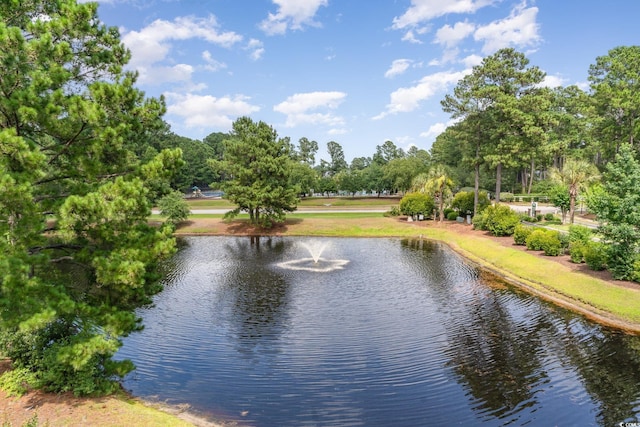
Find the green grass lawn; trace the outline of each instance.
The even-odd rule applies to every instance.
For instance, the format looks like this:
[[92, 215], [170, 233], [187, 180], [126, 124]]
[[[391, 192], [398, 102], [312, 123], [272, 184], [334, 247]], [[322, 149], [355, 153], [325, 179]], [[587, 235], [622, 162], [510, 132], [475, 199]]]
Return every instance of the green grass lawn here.
[[[301, 199], [297, 206], [300, 208], [320, 208], [324, 209], [337, 208], [342, 208], [346, 209], [351, 208], [390, 208], [399, 204], [400, 197], [389, 197], [385, 196], [383, 197], [309, 197]], [[197, 199], [185, 199], [192, 209], [223, 209], [227, 208], [231, 209], [236, 206], [225, 199], [219, 199], [199, 198]]]

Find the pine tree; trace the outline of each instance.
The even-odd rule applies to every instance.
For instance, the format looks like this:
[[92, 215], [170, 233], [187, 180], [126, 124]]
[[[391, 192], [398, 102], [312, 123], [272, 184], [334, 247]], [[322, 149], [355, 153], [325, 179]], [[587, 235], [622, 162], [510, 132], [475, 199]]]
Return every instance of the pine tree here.
[[179, 150], [161, 152], [149, 162], [142, 165], [128, 147], [159, 123], [165, 108], [162, 100], [148, 99], [135, 87], [136, 75], [122, 70], [130, 55], [120, 41], [118, 31], [100, 24], [96, 3], [76, 4], [75, 0], [4, 1], [0, 3], [0, 204], [0, 352], [11, 357], [15, 367], [30, 376], [33, 385], [57, 391], [72, 390], [79, 394], [110, 391], [116, 387], [112, 379], [133, 369], [130, 363], [110, 360], [121, 344], [120, 338], [141, 327], [133, 309], [150, 302], [150, 296], [159, 290], [157, 263], [172, 253], [175, 244], [167, 230], [151, 228], [146, 222], [151, 209], [147, 182], [168, 179], [181, 162]]

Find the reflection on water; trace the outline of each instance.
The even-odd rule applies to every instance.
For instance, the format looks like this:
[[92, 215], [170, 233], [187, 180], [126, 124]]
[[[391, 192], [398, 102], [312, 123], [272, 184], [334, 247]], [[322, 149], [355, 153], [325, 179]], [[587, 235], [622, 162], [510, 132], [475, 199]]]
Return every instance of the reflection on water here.
[[146, 330], [128, 337], [118, 357], [131, 358], [139, 368], [125, 380], [125, 386], [136, 395], [176, 403], [187, 403], [200, 412], [254, 426], [319, 425], [359, 426], [474, 425], [616, 425], [623, 421], [637, 421], [640, 413], [640, 340], [596, 325], [524, 293], [468, 265], [446, 247], [424, 240], [369, 239], [331, 239], [321, 258], [350, 261], [343, 268], [322, 272], [283, 268], [280, 263], [307, 258], [310, 253], [301, 251], [302, 238], [271, 238], [192, 237], [184, 240], [185, 244], [168, 265], [166, 289], [156, 297], [154, 307], [140, 311]]

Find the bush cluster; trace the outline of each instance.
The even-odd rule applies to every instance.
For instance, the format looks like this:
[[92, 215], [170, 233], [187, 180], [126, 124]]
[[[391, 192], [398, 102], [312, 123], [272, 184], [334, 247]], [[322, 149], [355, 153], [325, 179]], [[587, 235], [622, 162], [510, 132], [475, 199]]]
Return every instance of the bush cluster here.
[[403, 215], [414, 216], [424, 213], [425, 217], [430, 216], [435, 208], [435, 202], [432, 196], [422, 193], [415, 192], [406, 194], [401, 200], [399, 206], [400, 210]]
[[557, 256], [561, 254], [563, 246], [559, 231], [547, 230], [538, 228], [532, 231], [525, 240], [525, 243], [528, 249], [533, 250], [542, 250], [546, 256]]
[[506, 205], [497, 204], [488, 207], [479, 214], [475, 216], [473, 222], [474, 228], [488, 231], [495, 236], [509, 236], [513, 235], [515, 228], [520, 222], [520, 216], [514, 211]]
[[448, 220], [450, 220], [455, 221], [459, 215], [458, 214], [457, 212], [453, 211], [452, 211], [446, 214], [447, 221]]
[[[451, 203], [451, 207], [460, 213], [460, 216], [465, 216], [469, 212], [474, 213], [474, 190], [470, 191], [459, 191], [454, 197]], [[486, 207], [490, 205], [490, 201], [487, 195], [487, 191], [480, 191], [478, 199], [478, 207], [477, 211], [479, 212], [483, 211]]]
[[101, 354], [95, 354], [80, 360], [69, 360], [76, 355], [70, 353], [65, 346], [68, 342], [75, 345], [81, 350], [83, 345], [87, 345], [87, 336], [78, 335], [60, 339], [72, 325], [64, 322], [53, 322], [43, 328], [27, 332], [3, 330], [0, 334], [0, 345], [5, 351], [5, 355], [11, 359], [14, 369], [0, 376], [0, 386], [11, 394], [18, 395], [25, 393], [30, 388], [39, 388], [53, 392], [72, 392], [76, 395], [93, 395], [110, 394], [118, 390], [120, 386], [117, 380], [134, 369], [132, 362], [110, 360], [114, 352], [105, 348]]
[[568, 241], [569, 239], [569, 252], [571, 261], [575, 263], [580, 263], [584, 262], [584, 253], [591, 240], [592, 232], [588, 227], [577, 225], [571, 225], [569, 228]]
[[608, 256], [607, 251], [607, 246], [601, 242], [589, 241], [584, 245], [583, 249], [583, 254], [585, 262], [590, 269], [597, 271], [604, 270], [607, 265], [607, 260]]
[[530, 234], [534, 231], [534, 228], [523, 224], [518, 224], [514, 230], [514, 241], [516, 245], [526, 245], [526, 240]]

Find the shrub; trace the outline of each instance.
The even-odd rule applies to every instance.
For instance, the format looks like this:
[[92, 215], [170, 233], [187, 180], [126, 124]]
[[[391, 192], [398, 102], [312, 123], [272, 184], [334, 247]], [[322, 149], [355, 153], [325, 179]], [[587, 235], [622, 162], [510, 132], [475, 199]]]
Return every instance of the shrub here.
[[569, 237], [567, 233], [557, 232], [557, 236], [560, 241], [563, 251], [568, 250], [570, 243]]
[[633, 273], [632, 278], [633, 281], [640, 282], [640, 256], [636, 256], [634, 263], [634, 269]]
[[551, 221], [555, 220], [555, 215], [552, 213], [548, 213], [544, 215], [544, 220], [547, 221]]
[[534, 251], [544, 251], [546, 255], [559, 255], [562, 247], [562, 243], [560, 239], [560, 233], [552, 230], [546, 230], [539, 228], [532, 231], [525, 240], [525, 244], [527, 245], [527, 249]]
[[455, 214], [455, 209], [449, 208], [451, 207], [448, 207], [443, 210], [443, 212], [445, 217], [448, 218], [450, 213], [454, 212]]
[[516, 245], [525, 245], [527, 237], [535, 230], [531, 227], [523, 224], [518, 224], [514, 230], [514, 240]]
[[598, 271], [605, 269], [607, 261], [607, 249], [606, 245], [600, 242], [589, 241], [585, 246], [583, 252], [584, 258], [586, 263], [590, 269]]
[[588, 243], [592, 237], [592, 230], [588, 227], [577, 225], [571, 225], [569, 228], [569, 242], [578, 242], [584, 244]]
[[613, 242], [607, 246], [606, 250], [607, 254], [607, 259], [606, 264], [613, 277], [618, 280], [628, 280], [632, 278], [634, 271], [635, 257], [632, 251], [634, 250], [627, 244], [622, 244], [618, 242]]
[[540, 250], [544, 251], [544, 254], [550, 256], [558, 256], [562, 251], [562, 244], [558, 232], [556, 231], [540, 229], [533, 230], [524, 242], [529, 250]]
[[488, 230], [487, 225], [489, 216], [488, 214], [488, 210], [484, 210], [473, 217], [472, 224], [473, 222], [473, 228], [479, 230]]
[[491, 232], [495, 236], [508, 236], [513, 235], [515, 227], [520, 223], [520, 218], [518, 214], [506, 205], [497, 204], [490, 206], [482, 212], [485, 217], [485, 221], [484, 225], [485, 229]]
[[536, 214], [536, 220], [539, 221], [537, 222], [542, 221], [543, 217], [543, 215], [542, 214], [538, 214], [537, 216]]
[[415, 192], [406, 194], [400, 201], [400, 210], [403, 215], [414, 216], [419, 214], [423, 214], [429, 217], [435, 208], [435, 203], [432, 196], [422, 193]]
[[[459, 191], [454, 197], [451, 204], [451, 207], [459, 212], [463, 217], [468, 212], [473, 213], [474, 209], [474, 191]], [[486, 207], [490, 205], [490, 201], [487, 195], [487, 191], [480, 191], [478, 199], [478, 207], [477, 211], [479, 212], [483, 211]]]
[[390, 210], [383, 213], [383, 216], [388, 217], [397, 217], [397, 216], [401, 215], [401, 213], [399, 207], [395, 206], [393, 206]]
[[447, 220], [450, 220], [455, 221], [457, 219], [458, 215], [458, 213], [454, 211], [450, 211], [446, 216]]
[[120, 385], [117, 379], [132, 371], [134, 367], [131, 361], [115, 361], [110, 358], [117, 349], [105, 345], [101, 352], [79, 360], [70, 360], [74, 355], [67, 346], [70, 342], [80, 352], [85, 351], [88, 345], [104, 345], [95, 341], [86, 341], [87, 334], [80, 334], [58, 341], [54, 339], [64, 334], [66, 329], [74, 327], [73, 323], [59, 322], [51, 323], [43, 328], [31, 331], [5, 330], [0, 332], [0, 346], [7, 357], [11, 359], [14, 369], [2, 375], [0, 385], [16, 394], [24, 393], [29, 387], [40, 388], [53, 392], [72, 392], [76, 395], [99, 395], [110, 394], [119, 389]]
[[500, 200], [506, 202], [512, 202], [514, 199], [514, 194], [509, 192], [501, 192], [500, 195]]
[[579, 241], [569, 242], [569, 250], [570, 260], [575, 263], [580, 263], [584, 262], [584, 254], [585, 248], [587, 244]]
[[536, 217], [532, 217], [528, 215], [524, 214], [521, 214], [521, 219], [522, 221], [534, 223], [538, 221]]

